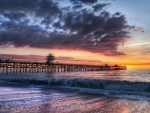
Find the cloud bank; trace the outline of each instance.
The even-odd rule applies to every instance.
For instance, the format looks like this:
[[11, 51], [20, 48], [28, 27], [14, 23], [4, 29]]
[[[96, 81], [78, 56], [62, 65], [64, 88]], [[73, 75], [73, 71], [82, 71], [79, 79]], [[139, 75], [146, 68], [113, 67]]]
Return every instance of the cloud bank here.
[[[22, 60], [27, 61], [31, 61], [35, 62], [39, 61], [44, 62], [46, 61], [46, 56], [36, 55], [22, 55], [12, 54], [14, 55], [10, 54], [0, 54], [0, 60], [6, 60], [10, 59], [8, 60], [22, 61]], [[83, 62], [86, 63], [93, 63], [91, 64], [95, 63], [99, 63], [102, 61], [96, 60], [79, 60], [78, 58], [78, 60], [72, 57], [67, 57], [59, 56], [55, 56], [55, 62], [60, 63], [58, 62], [65, 63], [73, 63], [82, 64]]]
[[121, 52], [118, 52], [117, 48], [119, 44], [126, 42], [130, 38], [129, 33], [127, 29], [133, 28], [127, 24], [125, 15], [120, 14], [122, 13], [116, 12], [115, 14], [111, 14], [107, 11], [106, 7], [112, 4], [101, 3], [97, 0], [64, 0], [57, 2], [57, 0], [0, 0], [0, 45], [3, 46], [13, 45], [16, 47], [21, 47], [26, 46], [38, 48], [63, 49], [75, 49], [88, 51], [93, 52], [101, 53], [105, 55], [125, 55]]

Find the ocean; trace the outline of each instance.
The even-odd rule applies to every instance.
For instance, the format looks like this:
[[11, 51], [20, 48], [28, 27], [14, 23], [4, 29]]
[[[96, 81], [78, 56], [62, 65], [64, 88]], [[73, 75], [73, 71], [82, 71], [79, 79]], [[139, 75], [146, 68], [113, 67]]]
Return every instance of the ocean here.
[[93, 71], [71, 72], [62, 72], [40, 73], [10, 73], [6, 74], [0, 73], [0, 113], [150, 113], [150, 70], [111, 70], [109, 71]]

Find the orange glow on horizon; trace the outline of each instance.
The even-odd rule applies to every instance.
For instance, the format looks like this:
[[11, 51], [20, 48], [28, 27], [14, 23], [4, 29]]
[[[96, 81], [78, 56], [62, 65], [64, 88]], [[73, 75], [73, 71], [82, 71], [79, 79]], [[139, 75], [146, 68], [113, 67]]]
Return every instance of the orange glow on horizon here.
[[144, 65], [127, 65], [127, 69], [138, 69], [145, 70], [150, 69], [150, 66]]
[[[59, 57], [66, 57], [66, 59], [62, 60], [58, 59], [57, 58], [55, 62], [66, 63], [81, 64], [98, 65], [103, 65], [107, 64], [111, 66], [116, 64], [118, 65], [122, 65], [127, 66], [127, 69], [150, 69], [150, 65], [147, 63], [145, 62], [149, 62], [149, 56], [145, 56], [144, 59], [141, 58], [142, 54], [135, 55], [139, 57], [140, 58], [135, 58], [135, 56], [131, 54], [123, 55], [119, 56], [110, 56], [104, 55], [100, 53], [94, 53], [86, 51], [80, 50], [73, 50], [51, 49], [42, 49], [26, 47], [22, 48], [17, 48], [10, 46], [12, 47], [4, 48], [6, 49], [0, 48], [0, 54], [8, 54], [11, 56], [13, 55], [15, 61], [15, 57], [17, 61], [17, 59], [15, 55], [18, 55], [27, 56], [27, 57], [28, 58], [24, 59], [25, 57], [22, 57], [21, 61], [22, 60], [29, 60], [34, 61], [32, 60], [40, 61], [45, 61], [45, 57], [50, 53], [51, 53], [58, 58]], [[31, 55], [38, 55], [43, 57], [32, 58], [28, 57], [29, 55], [30, 56]], [[9, 57], [5, 59], [10, 59], [13, 57]], [[69, 58], [71, 59], [67, 59], [67, 57]]]

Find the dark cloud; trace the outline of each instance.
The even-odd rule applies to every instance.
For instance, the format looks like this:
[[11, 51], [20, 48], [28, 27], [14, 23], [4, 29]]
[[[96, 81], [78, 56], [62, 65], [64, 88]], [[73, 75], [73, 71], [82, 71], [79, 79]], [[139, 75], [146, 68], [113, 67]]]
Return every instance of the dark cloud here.
[[132, 26], [126, 25], [125, 28], [132, 30], [136, 32], [144, 32], [144, 30], [140, 27]]
[[[12, 54], [14, 55], [10, 54], [0, 54], [0, 59], [2, 60], [6, 60], [10, 59], [8, 60], [22, 61], [22, 60], [27, 61], [37, 62], [38, 61], [45, 62], [46, 60], [46, 56], [34, 55], [24, 55]], [[72, 57], [65, 57], [59, 56], [55, 56], [55, 62], [60, 63], [58, 62], [64, 63], [81, 64], [84, 62], [84, 63], [88, 63], [88, 64], [90, 63], [94, 64], [92, 63], [96, 64], [102, 62], [98, 60], [78, 60]]]
[[103, 7], [107, 6], [109, 4], [97, 4], [93, 6], [92, 6], [94, 10], [94, 12], [101, 11]]
[[61, 11], [58, 6], [56, 2], [54, 2], [51, 0], [1, 0], [0, 3], [0, 12], [10, 12], [17, 11], [30, 12], [34, 13], [33, 12], [38, 16], [42, 16], [46, 14], [49, 15], [47, 14], [51, 15], [55, 15], [61, 13]]
[[1, 12], [6, 11], [34, 11], [36, 8], [37, 3], [38, 5], [39, 0], [0, 0], [0, 10]]
[[82, 5], [81, 4], [77, 4], [72, 7], [75, 9], [82, 8]]
[[[61, 5], [62, 2], [57, 3], [56, 1], [48, 0], [0, 0], [0, 15], [2, 19], [0, 21], [0, 45], [13, 45], [16, 47], [21, 47], [26, 46], [38, 48], [48, 48], [67, 49], [71, 49], [86, 50], [86, 51], [102, 53], [105, 55], [124, 55], [124, 53], [117, 51], [117, 46], [126, 41], [130, 38], [129, 33], [126, 29], [130, 29], [131, 26], [127, 25], [126, 17], [119, 12], [114, 13], [116, 14], [111, 14], [107, 11], [101, 10], [109, 4], [103, 4], [97, 3], [97, 0], [71, 0], [70, 4], [73, 4], [70, 6], [65, 6]], [[91, 3], [89, 4], [95, 3], [92, 5], [88, 5], [84, 3]], [[94, 11], [90, 10], [90, 9], [94, 8]]]
[[82, 7], [82, 3], [78, 1], [71, 2], [73, 3], [73, 9], [83, 8]]
[[8, 54], [0, 54], [0, 59], [5, 60], [10, 59], [8, 60], [12, 60], [13, 57], [13, 60], [18, 60], [31, 61], [29, 60], [36, 61], [41, 61], [45, 60], [45, 56], [33, 55], [20, 55], [14, 54], [16, 55]]
[[21, 12], [10, 12], [12, 13], [8, 12], [6, 12], [2, 15], [5, 17], [11, 20], [11, 21], [16, 20], [18, 21], [22, 18], [26, 16], [26, 14]]
[[111, 53], [107, 53], [104, 55], [111, 56], [115, 56], [126, 55], [126, 54], [122, 52], [112, 51]]
[[58, 6], [57, 3], [50, 0], [40, 0], [42, 1], [38, 2], [38, 6], [39, 6], [37, 9], [37, 10], [36, 14], [40, 16], [42, 16], [46, 14], [49, 15], [54, 15], [62, 13], [61, 12], [61, 11]]
[[104, 29], [108, 32], [113, 32], [118, 31], [123, 29], [126, 23], [125, 18], [125, 17], [121, 15], [120, 17], [113, 17], [109, 18], [104, 26]]
[[77, 1], [75, 2], [79, 1], [83, 3], [88, 3], [92, 4], [97, 2], [99, 0], [69, 0], [73, 2]]

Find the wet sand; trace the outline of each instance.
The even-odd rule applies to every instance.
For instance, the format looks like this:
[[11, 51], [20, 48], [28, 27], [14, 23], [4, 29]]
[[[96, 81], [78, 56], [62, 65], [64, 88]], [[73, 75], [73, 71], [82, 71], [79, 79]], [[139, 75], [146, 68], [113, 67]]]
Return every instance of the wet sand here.
[[82, 92], [78, 90], [74, 90], [65, 88], [54, 87], [46, 86], [22, 86], [18, 84], [2, 83], [0, 85], [0, 113], [74, 113], [92, 113], [143, 113], [150, 113], [150, 101], [146, 100], [130, 99], [111, 97], [103, 95], [98, 94], [88, 93]]

